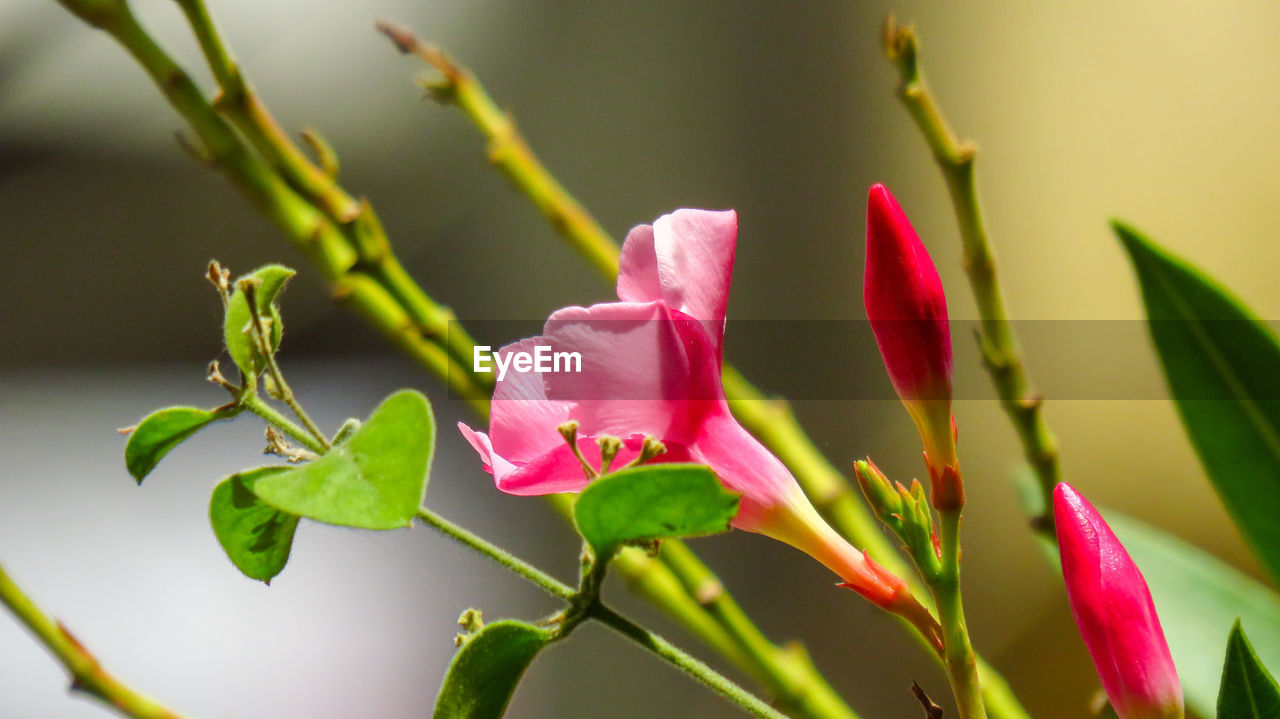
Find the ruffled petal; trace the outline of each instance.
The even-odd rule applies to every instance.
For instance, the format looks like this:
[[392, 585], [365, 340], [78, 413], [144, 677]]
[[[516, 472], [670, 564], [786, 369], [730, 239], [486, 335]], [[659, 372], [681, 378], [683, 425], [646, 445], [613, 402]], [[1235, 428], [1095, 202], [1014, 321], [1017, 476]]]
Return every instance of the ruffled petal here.
[[631, 230], [622, 251], [617, 293], [621, 300], [632, 302], [665, 301], [669, 307], [703, 322], [717, 355], [721, 348], [737, 238], [737, 217], [734, 211], [714, 211], [682, 209], [659, 218], [652, 226], [642, 225]]
[[562, 309], [551, 316], [544, 329], [544, 337], [556, 352], [579, 352], [582, 371], [546, 374], [547, 397], [573, 405], [569, 415], [580, 423], [582, 433], [593, 436], [605, 434], [617, 436], [646, 435], [681, 444], [690, 444], [707, 414], [727, 410], [720, 382], [719, 359], [702, 324], [656, 301], [647, 303], [620, 302]]

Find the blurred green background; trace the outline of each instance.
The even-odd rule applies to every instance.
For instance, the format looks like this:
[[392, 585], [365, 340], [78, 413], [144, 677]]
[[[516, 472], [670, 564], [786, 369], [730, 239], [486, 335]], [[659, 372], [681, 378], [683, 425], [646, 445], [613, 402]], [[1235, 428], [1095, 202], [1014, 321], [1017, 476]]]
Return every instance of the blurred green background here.
[[[676, 207], [737, 208], [741, 230], [730, 318], [860, 320], [864, 194], [873, 181], [891, 186], [938, 262], [956, 319], [974, 318], [944, 184], [894, 93], [896, 74], [879, 50], [879, 24], [890, 11], [918, 25], [932, 86], [959, 132], [980, 142], [980, 182], [1013, 315], [1032, 320], [1133, 320], [1142, 316], [1134, 279], [1105, 221], [1121, 215], [1233, 288], [1264, 318], [1276, 317], [1280, 170], [1280, 48], [1274, 41], [1280, 7], [1267, 3], [550, 2], [211, 0], [212, 9], [251, 80], [287, 128], [316, 127], [341, 154], [345, 186], [373, 199], [401, 257], [426, 288], [465, 319], [539, 319], [558, 307], [607, 299], [611, 293], [484, 160], [481, 141], [461, 113], [423, 101], [412, 80], [422, 72], [371, 29], [374, 18], [397, 19], [445, 47], [480, 76], [557, 176], [617, 235]], [[553, 607], [533, 590], [425, 530], [377, 536], [312, 525], [300, 532], [291, 566], [268, 589], [240, 577], [221, 555], [205, 520], [207, 492], [219, 476], [252, 462], [261, 437], [249, 421], [210, 432], [167, 461], [142, 490], [131, 486], [114, 430], [159, 404], [221, 402], [200, 377], [218, 348], [219, 304], [200, 275], [211, 256], [239, 271], [278, 260], [303, 270], [285, 297], [285, 370], [328, 427], [369, 411], [383, 392], [408, 384], [428, 391], [446, 428], [467, 411], [329, 298], [317, 274], [219, 177], [187, 159], [172, 140], [180, 121], [122, 50], [48, 0], [0, 0], [0, 470], [0, 560], [125, 678], [197, 716], [424, 716], [452, 650], [453, 620], [464, 607], [533, 618]], [[1037, 718], [1081, 717], [1097, 685], [1057, 581], [1028, 534], [1011, 482], [1021, 450], [994, 401], [968, 400], [957, 407], [970, 501], [965, 546], [968, 616], [976, 645], [1003, 670]], [[757, 537], [736, 534], [695, 543], [773, 638], [805, 640], [820, 666], [866, 717], [916, 715], [910, 680], [945, 698], [945, 680], [886, 622], [800, 554]], [[1067, 476], [1092, 499], [1151, 521], [1258, 575], [1201, 473], [1168, 401], [1075, 400], [1050, 393], [1049, 418], [1062, 440]], [[538, 661], [511, 708], [515, 717], [733, 717], [729, 706], [601, 629], [588, 628]], [[576, 541], [537, 501], [501, 496], [456, 433], [444, 431], [428, 503], [566, 578], [575, 568]], [[824, 451], [841, 466], [869, 453], [894, 477], [921, 473], [914, 430], [895, 401], [801, 401], [796, 409]], [[0, 717], [92, 717], [102, 710], [66, 696], [58, 668], [8, 619], [0, 620]], [[1028, 344], [1032, 374], [1050, 389], [1084, 355], [1106, 357], [1117, 376], [1148, 384], [1158, 370], [1149, 348], [1137, 343], [1064, 351]], [[767, 390], [825, 344], [819, 332], [805, 346], [760, 347], [730, 329], [727, 353]], [[208, 78], [173, 2], [134, 2], [146, 23], [200, 80]], [[958, 383], [969, 397], [987, 391], [969, 337], [956, 334]], [[674, 638], [686, 639], [617, 585], [608, 595]], [[882, 370], [870, 345], [830, 385]]]

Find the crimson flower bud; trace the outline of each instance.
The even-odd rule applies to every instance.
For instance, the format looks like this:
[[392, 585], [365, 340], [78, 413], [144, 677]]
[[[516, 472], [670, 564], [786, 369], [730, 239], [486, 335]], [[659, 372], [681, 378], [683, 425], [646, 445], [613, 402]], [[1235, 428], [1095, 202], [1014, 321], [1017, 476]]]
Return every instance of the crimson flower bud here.
[[963, 505], [963, 489], [959, 472], [954, 425], [951, 411], [952, 389], [952, 352], [945, 296], [939, 275], [928, 253], [899, 204], [882, 184], [871, 187], [868, 200], [864, 300], [871, 326], [893, 386], [906, 407], [922, 437], [932, 485], [932, 501], [939, 509], [956, 509]]
[[1120, 719], [1183, 719], [1183, 702], [1179, 679], [1146, 582], [1126, 550], [1094, 507], [1071, 487], [1061, 482], [1054, 490], [1054, 508], [1060, 557], [1067, 592], [1075, 619], [1111, 703]]

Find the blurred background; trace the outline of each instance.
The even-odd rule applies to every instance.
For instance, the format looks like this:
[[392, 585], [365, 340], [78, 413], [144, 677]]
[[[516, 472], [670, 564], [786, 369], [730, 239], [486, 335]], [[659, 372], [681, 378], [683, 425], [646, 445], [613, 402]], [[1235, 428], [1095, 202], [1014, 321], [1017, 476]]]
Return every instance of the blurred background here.
[[[1280, 108], [1279, 6], [1262, 3], [619, 2], [615, 3], [368, 0], [357, 2], [209, 0], [250, 80], [287, 128], [316, 127], [341, 154], [345, 186], [373, 199], [402, 259], [429, 291], [467, 320], [538, 320], [558, 307], [609, 299], [606, 287], [484, 160], [481, 140], [460, 112], [424, 101], [412, 80], [422, 72], [371, 29], [375, 17], [398, 20], [445, 47], [480, 76], [552, 170], [615, 235], [679, 206], [738, 209], [741, 229], [730, 315], [735, 320], [860, 320], [864, 192], [877, 180], [893, 188], [939, 264], [955, 318], [976, 316], [959, 263], [959, 241], [942, 179], [894, 93], [896, 74], [879, 50], [880, 23], [890, 11], [919, 26], [928, 76], [955, 126], [980, 143], [979, 176], [1012, 313], [1025, 320], [1132, 321], [1142, 316], [1134, 279], [1105, 221], [1122, 215], [1233, 288], [1263, 317], [1280, 317], [1277, 112]], [[217, 405], [226, 395], [202, 381], [205, 363], [219, 353], [220, 306], [201, 274], [212, 256], [239, 272], [275, 260], [302, 270], [284, 298], [286, 373], [326, 428], [367, 413], [387, 391], [409, 385], [428, 391], [446, 429], [468, 410], [331, 299], [317, 273], [217, 175], [189, 160], [173, 141], [180, 120], [121, 49], [49, 0], [0, 0], [0, 561], [124, 679], [197, 716], [425, 717], [450, 656], [457, 614], [476, 605], [489, 617], [535, 618], [555, 608], [549, 598], [426, 529], [377, 535], [305, 523], [289, 566], [269, 588], [239, 576], [207, 527], [207, 492], [220, 477], [257, 461], [261, 428], [249, 419], [209, 430], [169, 457], [140, 489], [125, 473], [118, 428], [165, 404]], [[1097, 685], [1054, 574], [1031, 539], [1011, 481], [1021, 452], [983, 377], [966, 334], [956, 334], [960, 425], [970, 500], [965, 547], [968, 612], [974, 639], [1039, 718], [1082, 716]], [[1132, 341], [1075, 346], [1027, 341], [1031, 370], [1050, 396], [1048, 418], [1061, 437], [1067, 475], [1091, 498], [1179, 534], [1256, 576], [1258, 572], [1202, 475], [1160, 386], [1152, 352], [1136, 333]], [[802, 555], [758, 537], [736, 533], [694, 543], [773, 639], [806, 641], [820, 667], [866, 717], [917, 716], [910, 680], [945, 698], [946, 680], [887, 622]], [[728, 705], [601, 627], [587, 626], [536, 662], [511, 706], [514, 717], [735, 717]], [[575, 572], [578, 544], [569, 529], [536, 501], [501, 495], [456, 432], [442, 431], [428, 504], [566, 579]], [[869, 453], [894, 477], [921, 473], [915, 431], [895, 400], [799, 401], [797, 413], [839, 467]], [[67, 695], [60, 668], [8, 616], [0, 617], [0, 717], [98, 717], [103, 709]], [[753, 341], [746, 323], [730, 327], [727, 354], [769, 391], [831, 344], [821, 324], [791, 346]], [[136, 0], [143, 21], [207, 88], [209, 80], [176, 6], [167, 0]], [[1100, 399], [1072, 376], [1079, 362], [1103, 357], [1113, 380], [1156, 389], [1124, 399]], [[870, 344], [818, 377], [840, 398], [851, 381], [884, 373]], [[616, 584], [610, 600], [705, 657], [710, 656]]]

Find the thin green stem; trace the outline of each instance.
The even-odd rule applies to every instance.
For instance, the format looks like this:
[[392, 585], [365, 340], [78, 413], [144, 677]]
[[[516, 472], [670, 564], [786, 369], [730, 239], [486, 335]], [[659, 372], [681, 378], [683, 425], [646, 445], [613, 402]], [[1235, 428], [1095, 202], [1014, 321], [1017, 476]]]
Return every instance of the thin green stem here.
[[253, 283], [245, 281], [242, 286], [252, 320], [252, 334], [259, 352], [264, 359], [268, 373], [275, 385], [275, 395], [287, 405], [313, 439], [322, 447], [322, 451], [327, 451], [331, 446], [329, 439], [319, 428], [297, 400], [280, 367], [271, 344], [270, 336], [265, 319], [259, 310], [256, 295], [256, 289]]
[[327, 441], [323, 444], [307, 430], [296, 424], [269, 404], [253, 391], [246, 391], [238, 400], [241, 406], [260, 417], [303, 445], [316, 454], [321, 455], [328, 451]]
[[900, 73], [899, 97], [928, 144], [945, 179], [955, 211], [964, 250], [964, 265], [981, 319], [980, 348], [1003, 408], [1015, 427], [1042, 492], [1045, 511], [1033, 521], [1033, 528], [1047, 538], [1053, 539], [1052, 491], [1062, 479], [1057, 442], [1042, 413], [1042, 395], [1035, 389], [1024, 363], [1020, 343], [1011, 321], [997, 271], [995, 254], [982, 210], [974, 167], [977, 149], [973, 142], [960, 140], [939, 107], [920, 66], [918, 41], [913, 26], [898, 26], [891, 16], [886, 22], [884, 39], [887, 54]]
[[136, 719], [184, 719], [184, 715], [166, 707], [130, 687], [109, 673], [88, 649], [60, 623], [41, 610], [9, 576], [0, 565], [0, 600], [54, 657], [65, 668], [71, 679], [71, 689], [96, 698], [122, 715]]
[[479, 553], [542, 589], [552, 596], [571, 602], [578, 595], [576, 590], [508, 552], [426, 508], [419, 508], [417, 515], [422, 522], [436, 529], [447, 536]]
[[718, 693], [746, 712], [764, 719], [787, 719], [784, 715], [741, 688], [699, 660], [686, 653], [663, 638], [601, 604], [594, 604], [589, 614], [593, 618], [600, 621]]
[[940, 511], [941, 571], [932, 585], [944, 636], [944, 664], [962, 719], [986, 719], [976, 658], [968, 633], [963, 610], [961, 585], [960, 546], [959, 536], [961, 517], [960, 508]]

